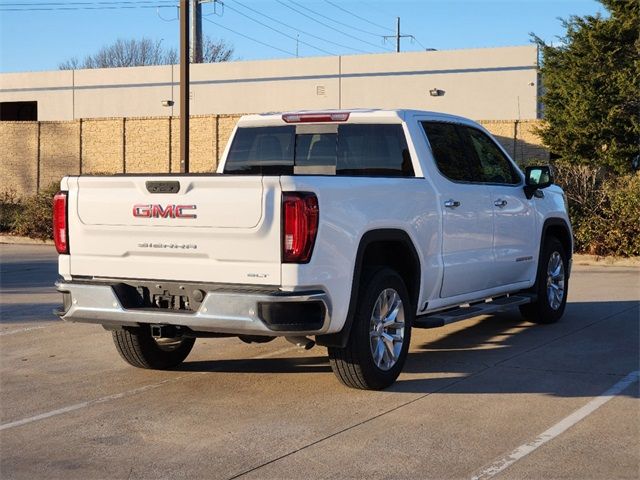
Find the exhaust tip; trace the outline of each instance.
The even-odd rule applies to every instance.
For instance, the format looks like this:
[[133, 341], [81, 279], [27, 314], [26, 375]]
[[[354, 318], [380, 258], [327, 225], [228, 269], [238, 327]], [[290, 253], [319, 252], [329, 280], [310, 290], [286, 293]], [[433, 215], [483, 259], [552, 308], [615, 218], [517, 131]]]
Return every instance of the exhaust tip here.
[[315, 341], [307, 337], [301, 336], [294, 336], [292, 337], [286, 337], [285, 336], [286, 340], [300, 348], [302, 348], [305, 350], [309, 350], [315, 346]]

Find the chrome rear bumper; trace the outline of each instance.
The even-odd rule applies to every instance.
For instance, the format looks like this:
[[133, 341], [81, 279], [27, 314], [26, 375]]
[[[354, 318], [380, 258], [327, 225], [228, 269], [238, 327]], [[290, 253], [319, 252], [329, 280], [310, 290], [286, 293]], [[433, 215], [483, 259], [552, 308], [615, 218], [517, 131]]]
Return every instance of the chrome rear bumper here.
[[197, 310], [193, 312], [181, 310], [124, 308], [111, 285], [67, 282], [56, 282], [57, 290], [65, 296], [63, 308], [56, 312], [62, 320], [73, 322], [94, 323], [109, 326], [129, 326], [134, 327], [140, 324], [163, 324], [187, 327], [195, 331], [247, 335], [283, 336], [292, 335], [315, 335], [324, 333], [329, 329], [330, 305], [327, 294], [319, 291], [305, 292], [282, 292], [278, 291], [270, 293], [215, 291], [208, 291]]

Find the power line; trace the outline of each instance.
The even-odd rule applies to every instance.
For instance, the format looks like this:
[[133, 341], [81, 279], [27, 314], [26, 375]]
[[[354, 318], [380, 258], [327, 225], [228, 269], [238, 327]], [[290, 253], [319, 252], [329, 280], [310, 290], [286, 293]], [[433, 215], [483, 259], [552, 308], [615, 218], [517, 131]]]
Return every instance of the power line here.
[[[384, 29], [388, 31], [394, 31], [387, 27], [380, 25], [352, 12], [335, 3], [330, 0], [325, 0], [325, 2], [342, 11], [352, 16], [379, 28]], [[424, 46], [418, 39], [418, 38], [413, 35], [409, 35], [407, 36], [420, 45], [419, 46], [425, 50], [431, 50]]]
[[371, 21], [348, 10], [334, 3], [329, 0], [325, 0], [325, 2], [342, 11], [352, 16], [372, 25], [387, 31], [392, 31], [394, 30]]
[[300, 33], [327, 43], [331, 44], [335, 46], [362, 53], [368, 53], [362, 50], [352, 47], [338, 43], [320, 36], [318, 36], [302, 30], [300, 30], [288, 24], [252, 8], [248, 6], [237, 0], [232, 0], [232, 1], [253, 12], [274, 22], [284, 26], [290, 29]]
[[299, 40], [295, 37], [285, 33], [263, 22], [243, 13], [240, 11], [228, 5], [225, 7], [244, 17], [249, 19], [258, 24], [288, 38], [319, 51], [325, 53], [329, 55], [335, 55], [335, 53], [331, 52], [315, 46], [306, 42]]
[[141, 9], [172, 8], [176, 8], [172, 5], [165, 4], [163, 5], [151, 5], [129, 6], [115, 6], [109, 7], [110, 6], [79, 7], [48, 7], [26, 8], [0, 8], [0, 12], [21, 12], [44, 11], [68, 11], [91, 10], [124, 10]]
[[179, 7], [176, 7], [177, 11], [178, 9], [178, 14], [175, 18], [167, 19], [163, 17], [160, 13], [159, 7], [156, 12], [156, 13], [159, 19], [160, 19], [165, 22], [169, 23], [174, 21], [179, 20]]
[[67, 3], [57, 2], [21, 4], [0, 4], [0, 11], [5, 12], [12, 11], [16, 12], [29, 11], [66, 11], [89, 10], [107, 10], [132, 9], [143, 8], [141, 9], [173, 8], [176, 6], [174, 0], [170, 3], [162, 0], [150, 0], [130, 1], [100, 2], [77, 2]]
[[293, 4], [313, 14], [326, 19], [330, 21], [348, 28], [380, 38], [382, 36], [379, 34], [355, 27], [349, 24], [341, 22], [323, 14], [309, 8], [293, 0], [288, 0]]
[[261, 41], [257, 39], [248, 36], [242, 33], [236, 31], [223, 25], [213, 21], [208, 18], [204, 18], [202, 19], [217, 26], [223, 29], [252, 41], [262, 45], [279, 51], [287, 54], [291, 56], [295, 57], [295, 53], [291, 52]]
[[[372, 46], [376, 48], [386, 50], [386, 49], [378, 45], [372, 43], [350, 34], [342, 31], [315, 18], [287, 4], [280, 0], [275, 0], [279, 3], [284, 6], [309, 19], [326, 27], [343, 35]], [[371, 52], [363, 52], [366, 53], [373, 53]]]
[[434, 49], [430, 49], [424, 46], [415, 36], [411, 35], [411, 38], [421, 47], [425, 50], [432, 50]]
[[94, 5], [108, 5], [131, 4], [148, 4], [167, 3], [176, 4], [176, 0], [116, 0], [112, 1], [90, 1], [76, 2], [78, 1], [70, 2], [31, 2], [9, 3], [0, 3], [0, 6], [7, 6], [18, 7], [22, 6], [26, 7], [37, 6], [71, 6]]

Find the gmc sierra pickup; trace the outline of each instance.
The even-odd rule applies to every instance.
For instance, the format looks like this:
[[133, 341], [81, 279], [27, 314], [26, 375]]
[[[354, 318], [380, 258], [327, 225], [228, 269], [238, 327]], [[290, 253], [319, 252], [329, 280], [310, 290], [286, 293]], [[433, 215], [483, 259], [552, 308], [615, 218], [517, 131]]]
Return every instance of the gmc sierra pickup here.
[[431, 328], [518, 305], [525, 319], [543, 324], [557, 321], [565, 310], [572, 252], [572, 234], [562, 190], [553, 184], [549, 167], [530, 167], [523, 173], [485, 129], [468, 119], [437, 113], [407, 110], [359, 110], [250, 115], [239, 120], [215, 174], [66, 176], [54, 201], [54, 235], [59, 257], [59, 289], [64, 303], [57, 313], [64, 321], [98, 323], [111, 332], [117, 349], [124, 360], [136, 367], [158, 369], [174, 368], [186, 358], [198, 337], [235, 336], [246, 342], [265, 342], [281, 336], [308, 349], [316, 343], [327, 347], [332, 370], [343, 383], [353, 388], [382, 389], [396, 381], [407, 356], [412, 328]]

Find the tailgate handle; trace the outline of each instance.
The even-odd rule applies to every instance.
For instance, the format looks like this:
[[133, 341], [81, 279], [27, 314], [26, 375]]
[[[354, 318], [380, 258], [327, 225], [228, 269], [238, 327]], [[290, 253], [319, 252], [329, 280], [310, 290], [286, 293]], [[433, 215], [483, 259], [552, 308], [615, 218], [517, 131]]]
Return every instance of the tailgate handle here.
[[179, 181], [146, 181], [146, 187], [149, 193], [178, 193], [180, 189], [180, 185]]

